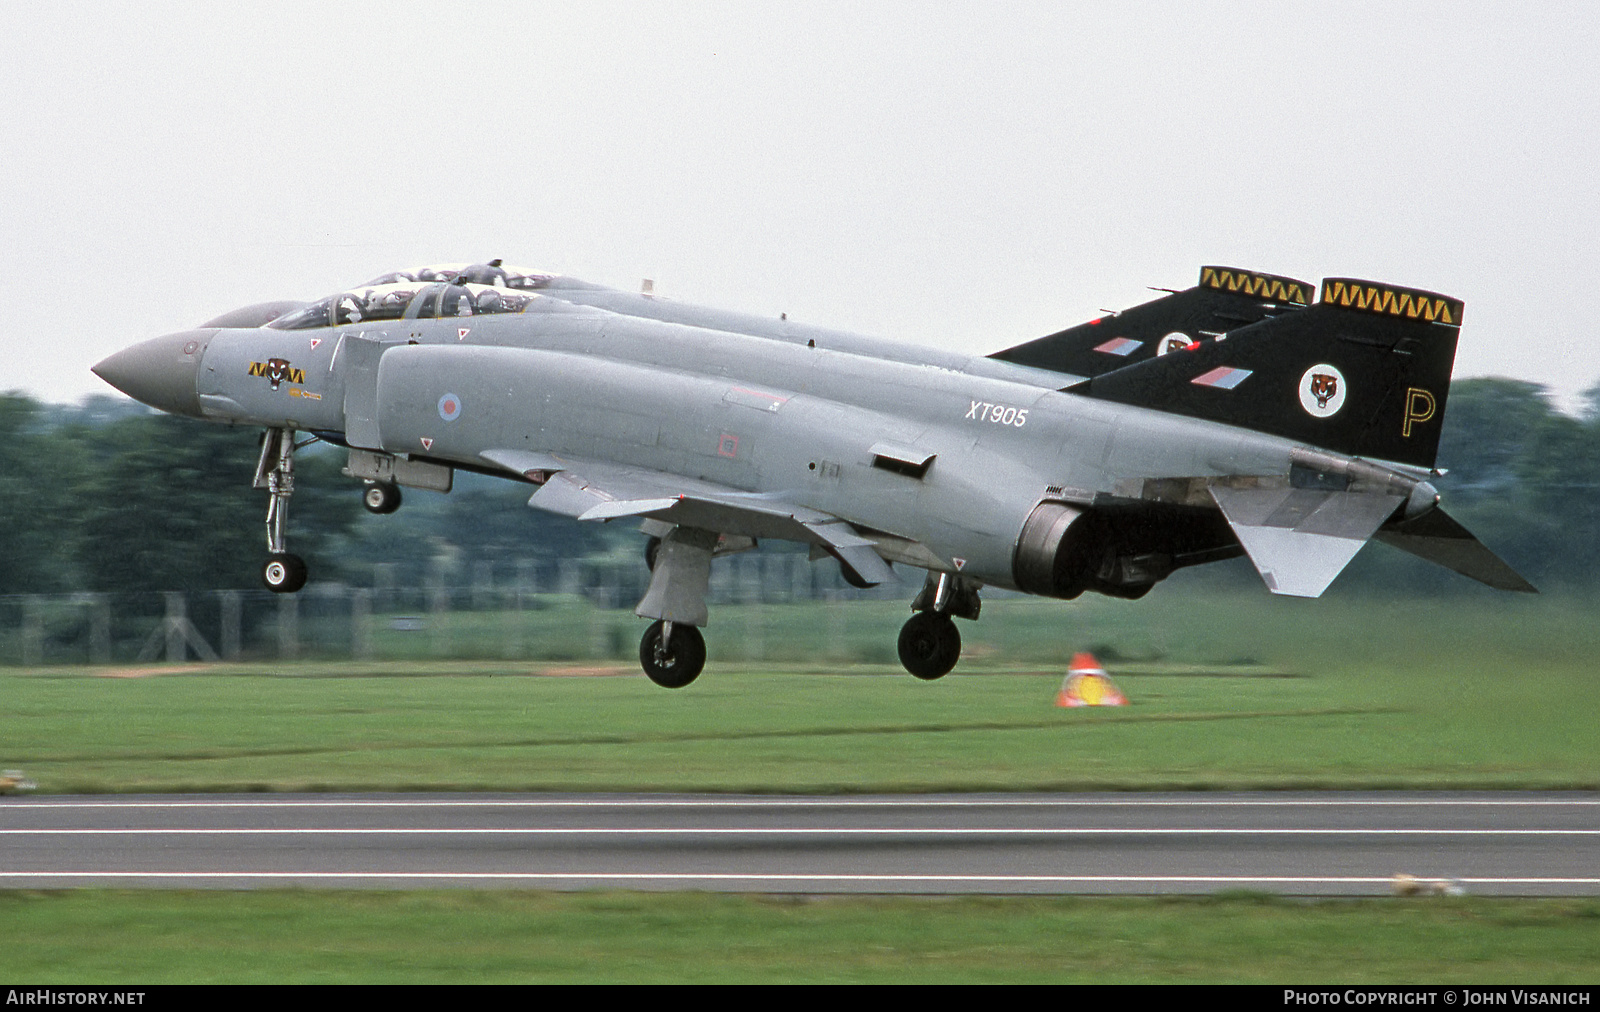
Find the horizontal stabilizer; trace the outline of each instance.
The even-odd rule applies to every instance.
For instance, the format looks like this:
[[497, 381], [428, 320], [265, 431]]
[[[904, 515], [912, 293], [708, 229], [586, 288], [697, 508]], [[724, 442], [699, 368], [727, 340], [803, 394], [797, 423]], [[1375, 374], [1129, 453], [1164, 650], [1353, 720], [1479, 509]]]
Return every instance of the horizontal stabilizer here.
[[1318, 597], [1405, 499], [1396, 495], [1294, 488], [1233, 488], [1214, 486], [1209, 491], [1272, 593], [1304, 597]]
[[1441, 509], [1435, 508], [1422, 516], [1385, 527], [1375, 535], [1381, 541], [1500, 590], [1537, 593], [1537, 589], [1485, 546], [1473, 535]]

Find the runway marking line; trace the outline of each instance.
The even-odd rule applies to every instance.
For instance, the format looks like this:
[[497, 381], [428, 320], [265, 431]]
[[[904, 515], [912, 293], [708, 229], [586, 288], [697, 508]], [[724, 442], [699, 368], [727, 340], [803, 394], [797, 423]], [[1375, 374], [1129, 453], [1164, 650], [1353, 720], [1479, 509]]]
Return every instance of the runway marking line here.
[[1139, 828], [1075, 827], [662, 827], [308, 827], [125, 828], [74, 827], [70, 828], [0, 828], [0, 836], [90, 836], [289, 835], [767, 835], [772, 836], [865, 835], [1033, 836], [1108, 835], [1173, 836], [1196, 835], [1377, 836], [1600, 836], [1600, 829], [1356, 828], [1206, 827]]
[[[651, 881], [674, 882], [719, 881], [774, 882], [838, 882], [1116, 884], [1150, 883], [1177, 884], [1393, 885], [1393, 876], [1153, 876], [829, 874], [516, 872], [310, 872], [276, 871], [253, 872], [113, 871], [58, 871], [50, 872], [0, 872], [0, 881], [15, 879], [142, 879], [187, 878], [213, 880], [280, 879], [463, 881], [503, 880], [514, 881]], [[1600, 885], [1600, 878], [1524, 877], [1464, 877], [1451, 880], [1466, 885]]]
[[0, 811], [107, 808], [112, 809], [167, 808], [609, 808], [852, 808], [1130, 807], [1501, 807], [1600, 806], [1600, 798], [1503, 800], [1491, 799], [1437, 800], [1272, 799], [1206, 800], [1118, 799], [1102, 800], [1075, 799], [955, 800], [904, 799], [873, 800], [851, 799], [773, 799], [636, 800], [628, 799], [588, 800], [362, 800], [340, 801], [273, 800], [181, 801], [61, 801], [38, 799], [0, 805]]

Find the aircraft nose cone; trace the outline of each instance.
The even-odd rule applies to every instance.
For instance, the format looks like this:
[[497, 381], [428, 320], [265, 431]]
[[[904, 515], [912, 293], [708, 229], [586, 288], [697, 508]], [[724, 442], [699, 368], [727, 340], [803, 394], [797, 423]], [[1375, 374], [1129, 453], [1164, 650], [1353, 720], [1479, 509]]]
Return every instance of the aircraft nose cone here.
[[200, 416], [201, 410], [196, 388], [198, 367], [202, 353], [216, 330], [195, 330], [171, 334], [136, 344], [112, 355], [92, 367], [94, 373], [129, 396], [151, 406], [171, 413]]

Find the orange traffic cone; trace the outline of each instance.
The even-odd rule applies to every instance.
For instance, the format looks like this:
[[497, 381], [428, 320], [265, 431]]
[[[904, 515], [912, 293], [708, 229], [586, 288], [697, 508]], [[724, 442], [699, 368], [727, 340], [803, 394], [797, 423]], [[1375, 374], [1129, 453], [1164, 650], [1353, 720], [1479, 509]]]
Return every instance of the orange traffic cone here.
[[1092, 655], [1086, 652], [1079, 652], [1069, 664], [1069, 672], [1056, 698], [1056, 706], [1061, 707], [1102, 706], [1122, 706], [1128, 704], [1128, 700], [1110, 679], [1106, 672]]

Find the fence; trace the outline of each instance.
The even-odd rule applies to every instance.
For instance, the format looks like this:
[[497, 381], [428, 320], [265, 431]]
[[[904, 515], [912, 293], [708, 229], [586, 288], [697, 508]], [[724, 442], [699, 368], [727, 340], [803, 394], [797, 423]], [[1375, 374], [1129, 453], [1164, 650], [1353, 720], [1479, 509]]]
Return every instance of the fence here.
[[[422, 586], [398, 586], [394, 567], [379, 565], [371, 587], [313, 583], [295, 595], [275, 595], [263, 589], [131, 594], [0, 595], [0, 665], [42, 666], [230, 660], [484, 658], [570, 659], [629, 656], [643, 627], [631, 612], [647, 586], [649, 573], [637, 560], [518, 561], [474, 564], [467, 586], [432, 580]], [[862, 591], [845, 585], [836, 566], [797, 554], [755, 552], [719, 559], [713, 566], [709, 600], [740, 617], [741, 654], [759, 660], [767, 651], [767, 625], [760, 606], [817, 601], [844, 603], [862, 598], [907, 602], [917, 587], [908, 581]], [[843, 607], [829, 610], [817, 640], [843, 643]]]

